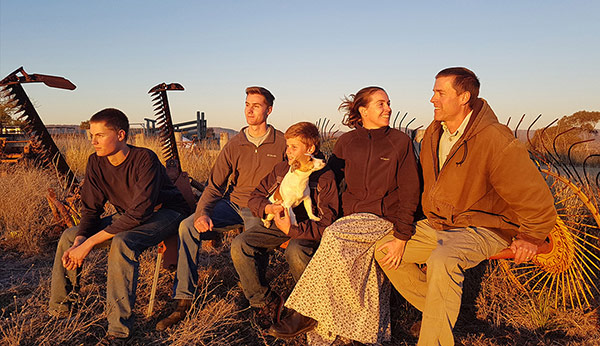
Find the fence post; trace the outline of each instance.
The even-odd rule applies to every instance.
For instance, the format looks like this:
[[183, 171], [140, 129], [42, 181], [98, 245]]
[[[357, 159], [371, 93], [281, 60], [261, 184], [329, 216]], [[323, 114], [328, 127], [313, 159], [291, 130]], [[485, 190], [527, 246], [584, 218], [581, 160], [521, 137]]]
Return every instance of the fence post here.
[[229, 133], [225, 132], [221, 132], [220, 135], [220, 142], [219, 140], [220, 149], [222, 150], [224, 146], [228, 143], [229, 137]]
[[205, 139], [207, 134], [207, 126], [205, 118], [204, 112], [197, 111], [197, 136], [199, 140]]

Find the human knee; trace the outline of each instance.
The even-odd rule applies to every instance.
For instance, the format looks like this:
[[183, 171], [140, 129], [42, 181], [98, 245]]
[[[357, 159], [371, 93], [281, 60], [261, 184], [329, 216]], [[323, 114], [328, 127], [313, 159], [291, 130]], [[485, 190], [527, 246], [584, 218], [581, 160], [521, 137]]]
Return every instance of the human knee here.
[[67, 229], [62, 233], [60, 238], [59, 241], [59, 248], [62, 246], [70, 247], [73, 243], [76, 237], [77, 237], [78, 228], [79, 227], [75, 226]]
[[444, 272], [453, 272], [459, 270], [459, 256], [450, 249], [442, 248], [439, 247], [434, 250], [426, 261], [427, 267], [428, 272], [440, 270]]
[[194, 215], [191, 216], [185, 219], [179, 224], [178, 231], [179, 239], [183, 241], [189, 239], [195, 238], [195, 236], [194, 235], [198, 233], [194, 225]]
[[232, 240], [230, 248], [232, 260], [235, 262], [240, 260], [244, 257], [245, 257], [246, 242], [244, 238], [244, 233], [241, 233]]
[[288, 245], [285, 250], [285, 255], [286, 259], [290, 264], [295, 263], [300, 263], [298, 262], [304, 263], [309, 261], [311, 257], [306, 248], [300, 245], [296, 242], [291, 241]]
[[314, 249], [310, 246], [306, 246], [292, 240], [288, 245], [285, 250], [285, 256], [291, 270], [297, 272], [302, 272], [308, 264], [314, 253]]
[[112, 239], [109, 254], [109, 260], [114, 257], [121, 257], [134, 258], [136, 254], [134, 250], [130, 245], [126, 237], [125, 232], [121, 232], [116, 234]]

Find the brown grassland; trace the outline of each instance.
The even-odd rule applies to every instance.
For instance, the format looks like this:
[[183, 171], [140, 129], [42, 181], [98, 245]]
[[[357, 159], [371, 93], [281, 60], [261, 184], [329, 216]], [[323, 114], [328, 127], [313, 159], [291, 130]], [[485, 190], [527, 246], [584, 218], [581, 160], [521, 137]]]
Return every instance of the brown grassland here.
[[[53, 187], [63, 199], [66, 190], [54, 171], [38, 169], [32, 163], [0, 167], [0, 345], [94, 345], [106, 333], [105, 304], [106, 269], [107, 251], [101, 249], [92, 252], [83, 267], [81, 291], [81, 306], [70, 318], [59, 320], [50, 317], [47, 313], [51, 269], [57, 240], [61, 232], [52, 223], [51, 213], [44, 196], [48, 187]], [[165, 332], [155, 332], [154, 325], [171, 311], [171, 295], [174, 273], [165, 270], [161, 272], [154, 314], [147, 318], [145, 312], [148, 304], [157, 248], [148, 249], [140, 258], [140, 271], [135, 310], [136, 319], [130, 344], [136, 345], [303, 345], [306, 341], [304, 335], [288, 341], [261, 335], [254, 326], [229, 255], [229, 245], [234, 234], [227, 234], [220, 248], [205, 247], [202, 252], [199, 287], [194, 310], [186, 320]], [[477, 346], [520, 345], [600, 345], [597, 301], [591, 310], [572, 309], [565, 311], [556, 310], [533, 294], [518, 289], [504, 277], [494, 261], [485, 262], [467, 272], [462, 308], [455, 330], [457, 344]], [[392, 316], [392, 340], [384, 345], [415, 345], [416, 339], [408, 333], [411, 325], [420, 318], [420, 313], [395, 292], [391, 298]], [[56, 138], [56, 142], [78, 178], [82, 179], [88, 155], [93, 151], [85, 138], [73, 136]], [[180, 148], [183, 169], [198, 181], [206, 180], [218, 150]], [[281, 251], [274, 251], [268, 273], [272, 286], [284, 295], [289, 294], [292, 279]], [[161, 156], [157, 140], [150, 139], [133, 143], [151, 148]]]

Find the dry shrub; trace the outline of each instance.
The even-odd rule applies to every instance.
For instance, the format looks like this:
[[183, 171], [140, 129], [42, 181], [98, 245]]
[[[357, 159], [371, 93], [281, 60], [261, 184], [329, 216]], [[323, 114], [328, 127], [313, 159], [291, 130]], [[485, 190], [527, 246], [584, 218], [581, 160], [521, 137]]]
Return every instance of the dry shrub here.
[[31, 164], [24, 162], [10, 166], [0, 166], [0, 214], [0, 227], [1, 243], [6, 247], [28, 254], [33, 255], [42, 252], [48, 239], [56, 235], [50, 234], [52, 227], [52, 214], [45, 196], [49, 187], [55, 189], [59, 198], [66, 192], [59, 186], [56, 174], [50, 170], [44, 170], [37, 168]]
[[177, 327], [169, 337], [168, 341], [172, 342], [172, 345], [230, 345], [240, 338], [239, 332], [235, 326], [241, 322], [235, 318], [238, 309], [232, 296], [228, 295], [223, 298], [219, 298], [214, 292], [219, 286], [214, 284], [210, 278], [205, 277], [198, 283], [198, 288], [199, 292], [198, 297], [194, 302], [193, 310]]

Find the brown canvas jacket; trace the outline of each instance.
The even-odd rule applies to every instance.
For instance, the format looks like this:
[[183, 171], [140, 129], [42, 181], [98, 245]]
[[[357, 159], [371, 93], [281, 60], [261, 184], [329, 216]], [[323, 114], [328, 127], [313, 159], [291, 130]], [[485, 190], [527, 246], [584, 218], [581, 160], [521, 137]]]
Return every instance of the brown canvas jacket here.
[[262, 178], [268, 174], [276, 164], [284, 160], [286, 145], [284, 134], [269, 125], [271, 129], [270, 133], [263, 143], [258, 147], [248, 141], [243, 129], [227, 143], [220, 153], [211, 171], [207, 185], [197, 205], [194, 219], [204, 215], [210, 216], [214, 207], [218, 201], [228, 194], [231, 201], [240, 207], [247, 207], [247, 203], [251, 193], [260, 182]]
[[420, 159], [423, 171], [424, 189], [422, 196], [423, 211], [433, 227], [439, 230], [470, 226], [487, 228], [497, 233], [510, 243], [513, 236], [539, 245], [546, 237], [556, 222], [556, 214], [553, 198], [544, 180], [529, 155], [524, 144], [517, 140], [508, 127], [499, 123], [496, 116], [486, 101], [478, 98], [465, 132], [452, 148], [446, 161], [438, 173], [438, 149], [442, 128], [439, 121], [433, 121], [426, 130], [423, 139]]

